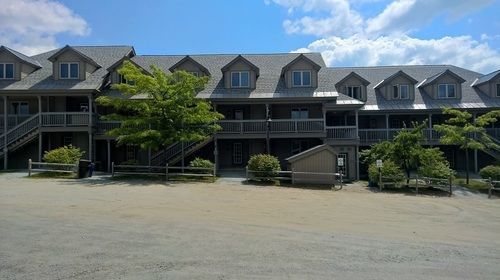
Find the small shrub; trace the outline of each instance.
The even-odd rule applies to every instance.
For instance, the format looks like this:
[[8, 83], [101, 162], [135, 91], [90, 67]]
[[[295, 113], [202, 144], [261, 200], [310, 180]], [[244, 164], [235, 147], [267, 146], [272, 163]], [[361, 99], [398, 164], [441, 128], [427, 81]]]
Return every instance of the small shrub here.
[[500, 166], [496, 165], [490, 165], [481, 169], [479, 173], [480, 175], [483, 179], [487, 179], [491, 178], [493, 180], [500, 180]]
[[257, 177], [271, 177], [276, 176], [277, 172], [281, 170], [280, 164], [278, 158], [274, 156], [267, 154], [259, 154], [251, 156], [248, 162], [248, 170], [258, 171], [252, 174]]
[[83, 156], [85, 152], [76, 147], [70, 146], [65, 146], [49, 151], [45, 151], [43, 159], [46, 162], [51, 163], [74, 164], [78, 162]]
[[443, 152], [437, 148], [428, 148], [422, 150], [419, 155], [420, 167], [419, 165], [418, 172], [419, 176], [434, 178], [446, 179], [454, 175], [454, 171], [449, 167], [449, 163], [444, 156]]
[[[385, 162], [384, 160], [381, 170], [382, 176], [384, 177], [384, 181], [391, 182], [400, 182], [404, 180], [405, 176], [402, 169], [392, 161], [390, 160], [386, 160]], [[369, 167], [368, 172], [370, 181], [377, 183], [379, 182], [379, 177], [378, 168], [375, 163], [373, 163], [369, 165]]]
[[214, 163], [213, 163], [209, 160], [196, 157], [196, 158], [192, 160], [189, 164], [189, 167], [200, 168], [205, 168], [208, 170], [197, 170], [195, 169], [191, 171], [194, 173], [208, 173], [211, 171], [207, 169], [211, 169], [214, 167]]

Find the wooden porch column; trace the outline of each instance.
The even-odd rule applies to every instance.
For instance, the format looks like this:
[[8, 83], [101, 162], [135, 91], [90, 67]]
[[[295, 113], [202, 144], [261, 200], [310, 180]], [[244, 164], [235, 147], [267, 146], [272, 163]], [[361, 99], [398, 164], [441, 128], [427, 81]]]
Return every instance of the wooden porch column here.
[[88, 97], [88, 101], [89, 113], [88, 111], [89, 119], [88, 135], [89, 139], [89, 148], [88, 152], [89, 154], [88, 158], [91, 162], [93, 159], [93, 146], [92, 129], [93, 125], [92, 106], [92, 95], [89, 95]]
[[359, 125], [358, 116], [359, 118], [358, 113], [358, 109], [355, 109], [355, 118], [356, 134], [356, 138], [359, 139], [359, 133], [358, 129]]
[[387, 114], [385, 114], [386, 130], [386, 139], [389, 140], [389, 115]]
[[39, 95], [37, 96], [38, 100], [38, 106], [39, 122], [39, 126], [38, 131], [39, 131], [38, 135], [39, 141], [38, 145], [39, 151], [38, 161], [41, 162], [42, 160], [42, 156], [43, 152], [42, 150], [43, 148], [41, 126], [42, 128], [42, 114], [41, 116], [42, 110], [42, 100], [41, 95]]
[[271, 154], [270, 147], [270, 130], [271, 122], [270, 124], [271, 119], [271, 115], [270, 108], [268, 103], [265, 104], [266, 112], [266, 152], [267, 154]]
[[323, 130], [326, 135], [326, 109], [324, 108], [325, 104], [323, 102], [322, 114], [323, 112]]
[[[477, 149], [474, 149], [474, 155], [473, 153], [474, 159], [474, 173], [478, 173], [479, 172], [478, 163], [478, 154]], [[477, 115], [477, 114], [475, 111], [473, 114], [473, 122], [475, 123]]]
[[110, 139], [105, 140], [107, 141], [107, 172], [110, 172], [111, 170], [111, 150], [110, 152], [111, 147], [110, 143]]
[[8, 118], [7, 120], [8, 115], [7, 111], [8, 107], [7, 105], [8, 101], [8, 96], [4, 96], [4, 132], [3, 130], [4, 136], [4, 169], [7, 169], [8, 165], [8, 157], [7, 140], [6, 133], [7, 135], [8, 125]]
[[216, 136], [214, 138], [214, 160], [215, 174], [217, 174], [219, 169], [219, 161], [218, 144], [218, 140]]
[[359, 158], [359, 145], [356, 145], [355, 157], [356, 161], [356, 180], [359, 180], [360, 169]]

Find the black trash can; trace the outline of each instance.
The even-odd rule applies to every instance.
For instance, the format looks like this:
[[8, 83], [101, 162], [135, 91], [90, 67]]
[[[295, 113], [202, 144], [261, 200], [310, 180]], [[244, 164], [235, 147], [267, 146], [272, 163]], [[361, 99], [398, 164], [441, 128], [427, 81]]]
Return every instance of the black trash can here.
[[89, 160], [81, 160], [79, 161], [78, 174], [78, 178], [85, 178], [89, 177], [89, 166], [91, 165], [91, 161]]

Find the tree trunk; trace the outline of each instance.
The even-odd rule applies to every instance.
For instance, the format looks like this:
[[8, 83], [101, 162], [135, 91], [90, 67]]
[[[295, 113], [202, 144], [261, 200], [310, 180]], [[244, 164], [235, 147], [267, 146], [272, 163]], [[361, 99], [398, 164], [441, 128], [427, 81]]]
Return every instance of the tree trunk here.
[[469, 152], [468, 154], [469, 149], [467, 148], [465, 149], [466, 153], [466, 183], [468, 186], [469, 182]]

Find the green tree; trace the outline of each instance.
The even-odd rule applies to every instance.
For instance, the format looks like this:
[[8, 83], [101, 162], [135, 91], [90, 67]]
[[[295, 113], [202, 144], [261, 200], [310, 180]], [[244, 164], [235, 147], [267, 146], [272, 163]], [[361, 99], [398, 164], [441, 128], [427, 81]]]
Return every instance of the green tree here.
[[435, 178], [440, 178], [444, 179], [454, 175], [454, 171], [450, 168], [449, 163], [446, 159], [443, 152], [438, 148], [427, 148], [422, 150], [419, 154], [419, 159], [418, 174], [421, 176]]
[[121, 127], [108, 131], [108, 134], [117, 138], [118, 144], [128, 144], [137, 145], [143, 149], [149, 148], [158, 149], [165, 148], [178, 141], [199, 141], [205, 139], [221, 128], [216, 122], [223, 116], [214, 111], [209, 101], [196, 98], [196, 94], [202, 90], [208, 81], [208, 77], [196, 77], [184, 71], [177, 71], [168, 75], [157, 67], [151, 66], [150, 74], [126, 61], [118, 72], [131, 82], [113, 85], [113, 88], [123, 93], [124, 97], [101, 96], [96, 100], [100, 105], [113, 107], [114, 112], [103, 117], [103, 119], [121, 121]]
[[393, 141], [393, 153], [392, 160], [402, 168], [405, 172], [408, 179], [407, 180], [409, 183], [410, 172], [418, 166], [419, 162], [419, 156], [423, 149], [421, 144], [424, 140], [423, 129], [425, 128], [427, 120], [420, 123], [412, 123], [413, 129], [407, 129], [406, 126], [396, 135]]
[[360, 152], [361, 161], [365, 164], [369, 165], [375, 162], [379, 159], [383, 161], [385, 161], [393, 158], [393, 143], [389, 141], [383, 141], [378, 143], [371, 145], [370, 149], [367, 149]]
[[482, 150], [489, 149], [500, 150], [498, 146], [487, 133], [485, 127], [490, 124], [495, 123], [500, 116], [500, 110], [491, 111], [474, 119], [472, 118], [472, 114], [468, 112], [450, 108], [445, 108], [442, 113], [451, 117], [442, 124], [433, 126], [435, 130], [442, 134], [440, 141], [442, 144], [451, 145], [458, 145], [461, 149], [465, 150], [466, 160], [466, 184], [469, 184], [469, 150]]

